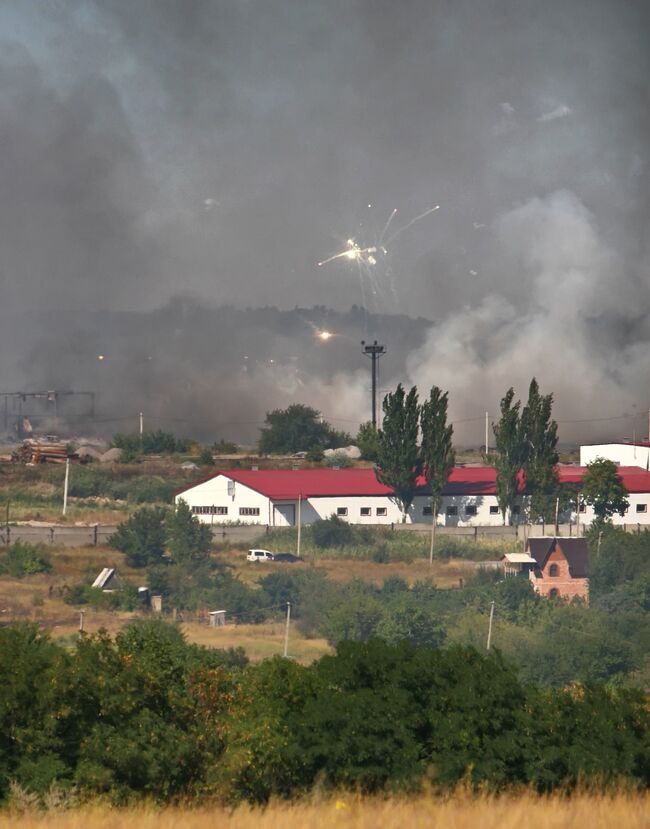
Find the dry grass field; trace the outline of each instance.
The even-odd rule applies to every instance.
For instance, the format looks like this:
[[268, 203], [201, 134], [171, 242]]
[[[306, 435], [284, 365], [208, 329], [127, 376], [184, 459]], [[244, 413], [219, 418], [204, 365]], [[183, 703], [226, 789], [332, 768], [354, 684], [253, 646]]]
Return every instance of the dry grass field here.
[[46, 813], [0, 813], [0, 829], [19, 826], [23, 829], [207, 829], [212, 826], [227, 829], [377, 829], [524, 829], [531, 827], [537, 829], [609, 829], [614, 826], [629, 829], [644, 829], [650, 825], [650, 795], [577, 795], [570, 798], [551, 797], [541, 798], [525, 794], [498, 798], [456, 795], [449, 798], [417, 797], [409, 799], [367, 799], [343, 796], [338, 798], [286, 804], [275, 803], [263, 810], [244, 806], [231, 811], [219, 808], [203, 809], [147, 809], [119, 810], [100, 806], [65, 812], [53, 811]]
[[445, 588], [458, 586], [460, 578], [464, 578], [476, 568], [473, 563], [462, 559], [434, 560], [431, 568], [427, 559], [416, 559], [411, 562], [391, 562], [382, 564], [367, 560], [321, 557], [301, 563], [288, 564], [252, 562], [246, 562], [246, 551], [234, 550], [227, 553], [219, 553], [216, 559], [229, 567], [247, 584], [254, 585], [261, 578], [271, 573], [286, 570], [293, 572], [305, 567], [313, 567], [323, 572], [328, 578], [338, 582], [346, 582], [357, 578], [380, 586], [388, 578], [397, 576], [402, 578], [411, 585], [415, 582], [431, 578], [438, 587]]

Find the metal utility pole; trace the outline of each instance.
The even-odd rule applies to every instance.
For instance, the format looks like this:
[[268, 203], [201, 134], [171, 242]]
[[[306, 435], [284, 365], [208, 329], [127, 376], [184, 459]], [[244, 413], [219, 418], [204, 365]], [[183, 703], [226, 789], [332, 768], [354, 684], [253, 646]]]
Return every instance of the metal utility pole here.
[[300, 557], [301, 553], [301, 505], [302, 497], [299, 493], [298, 505], [297, 518], [297, 556]]
[[489, 414], [486, 410], [485, 415], [485, 456], [487, 457], [489, 453], [489, 425], [488, 421], [489, 417]]
[[288, 655], [289, 631], [291, 610], [291, 604], [288, 600], [287, 605], [287, 611], [285, 628], [284, 647], [284, 657], [286, 658]]
[[64, 486], [63, 504], [62, 515], [64, 516], [66, 515], [68, 494], [69, 476], [70, 460], [68, 456], [66, 459]]
[[492, 601], [491, 604], [489, 620], [489, 627], [487, 641], [486, 650], [489, 652], [491, 644], [491, 640], [493, 623], [495, 603], [495, 601]]
[[79, 610], [79, 633], [82, 634], [84, 633], [84, 617], [85, 611], [83, 610]]
[[139, 412], [139, 433], [142, 438], [143, 432], [143, 412]]
[[376, 339], [372, 344], [368, 344], [364, 341], [360, 341], [363, 348], [363, 353], [371, 359], [372, 363], [371, 373], [372, 375], [372, 389], [371, 393], [372, 409], [372, 425], [376, 430], [377, 421], [376, 410], [377, 412], [376, 402], [377, 380], [377, 362], [380, 357], [386, 353], [385, 345], [380, 345]]

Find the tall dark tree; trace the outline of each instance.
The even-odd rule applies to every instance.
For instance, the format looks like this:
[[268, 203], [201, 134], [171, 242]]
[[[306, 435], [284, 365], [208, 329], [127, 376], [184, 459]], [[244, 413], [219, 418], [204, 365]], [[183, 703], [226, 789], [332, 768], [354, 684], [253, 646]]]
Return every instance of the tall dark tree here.
[[454, 466], [455, 456], [452, 442], [453, 426], [447, 423], [448, 393], [444, 393], [436, 386], [432, 386], [428, 400], [421, 405], [420, 425], [421, 431], [421, 456], [423, 473], [430, 488], [432, 501], [432, 525], [430, 559], [432, 559], [437, 513], [442, 491]]
[[617, 466], [613, 461], [600, 458], [587, 465], [582, 485], [582, 500], [593, 507], [598, 522], [608, 522], [615, 513], [619, 513], [622, 517], [629, 506], [628, 493], [618, 472]]
[[533, 520], [540, 518], [551, 520], [555, 513], [556, 499], [560, 497], [560, 482], [556, 466], [558, 461], [557, 445], [558, 439], [556, 421], [551, 418], [553, 394], [541, 395], [537, 381], [533, 376], [529, 389], [528, 400], [521, 414], [521, 429], [525, 455], [526, 488], [530, 496], [530, 515]]
[[518, 492], [519, 474], [527, 459], [527, 445], [523, 439], [522, 420], [520, 412], [520, 401], [514, 402], [514, 389], [510, 388], [500, 403], [501, 418], [493, 427], [496, 444], [496, 465], [497, 474], [496, 478], [497, 500], [502, 513], [504, 523], [512, 523], [512, 514]]
[[382, 403], [383, 415], [382, 429], [378, 431], [379, 441], [378, 462], [376, 472], [378, 480], [393, 489], [402, 512], [403, 523], [413, 501], [418, 477], [422, 468], [422, 464], [418, 440], [418, 428], [420, 413], [417, 389], [414, 385], [407, 394], [400, 383], [394, 392], [386, 395]]

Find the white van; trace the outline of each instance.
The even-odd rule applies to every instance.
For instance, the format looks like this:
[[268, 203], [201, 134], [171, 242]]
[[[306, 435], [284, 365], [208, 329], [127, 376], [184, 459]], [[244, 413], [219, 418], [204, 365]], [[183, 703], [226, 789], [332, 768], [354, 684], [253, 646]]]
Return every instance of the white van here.
[[261, 549], [249, 549], [247, 556], [247, 560], [257, 562], [264, 562], [273, 561], [274, 557], [273, 553], [267, 550]]

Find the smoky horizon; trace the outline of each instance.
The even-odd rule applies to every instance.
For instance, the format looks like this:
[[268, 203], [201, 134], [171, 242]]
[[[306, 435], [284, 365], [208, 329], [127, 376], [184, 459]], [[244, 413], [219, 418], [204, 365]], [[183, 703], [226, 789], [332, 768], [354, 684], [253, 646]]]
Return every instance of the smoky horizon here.
[[0, 7], [0, 233], [0, 391], [76, 388], [97, 392], [101, 415], [126, 417], [142, 410], [201, 435], [252, 442], [266, 411], [300, 401], [316, 407], [347, 432], [369, 418], [369, 370], [359, 340], [378, 338], [388, 349], [381, 366], [381, 387], [416, 384], [424, 396], [433, 383], [448, 391], [458, 443], [479, 445], [484, 411], [495, 413], [508, 386], [524, 398], [532, 375], [553, 397], [563, 443], [627, 437], [647, 432], [650, 330], [648, 265], [649, 7], [634, 0], [551, 0], [543, 5], [527, 0], [369, 2], [358, 0], [295, 3], [288, 0], [102, 0], [61, 0], [51, 5], [25, 0]]

